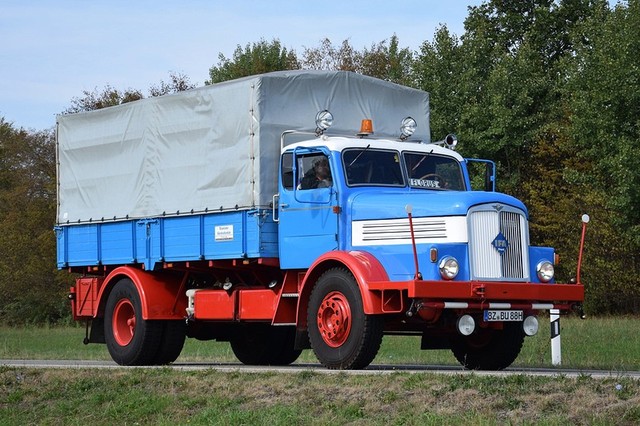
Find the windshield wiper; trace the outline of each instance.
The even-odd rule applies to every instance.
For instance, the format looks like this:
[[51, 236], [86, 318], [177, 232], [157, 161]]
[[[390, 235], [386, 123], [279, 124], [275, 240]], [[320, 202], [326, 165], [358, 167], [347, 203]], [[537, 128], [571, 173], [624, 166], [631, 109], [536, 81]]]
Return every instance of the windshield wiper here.
[[425, 154], [423, 158], [411, 169], [412, 172], [419, 167], [422, 162], [428, 158], [433, 151], [433, 148], [429, 153]]
[[353, 166], [353, 165], [360, 157], [363, 154], [370, 148], [370, 144], [368, 144], [365, 149], [362, 150], [352, 161], [348, 166], [349, 167]]

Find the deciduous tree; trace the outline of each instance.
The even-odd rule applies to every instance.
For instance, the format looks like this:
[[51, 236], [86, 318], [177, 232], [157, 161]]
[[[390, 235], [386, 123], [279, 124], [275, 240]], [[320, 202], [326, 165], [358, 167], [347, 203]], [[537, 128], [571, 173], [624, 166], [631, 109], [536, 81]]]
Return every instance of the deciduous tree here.
[[300, 67], [295, 51], [286, 48], [282, 46], [279, 40], [273, 39], [270, 43], [263, 39], [256, 43], [248, 44], [244, 48], [238, 45], [231, 59], [227, 58], [220, 52], [218, 65], [210, 68], [209, 73], [210, 78], [205, 84], [211, 84], [257, 74], [274, 71], [285, 70], [299, 69]]
[[68, 274], [55, 271], [55, 237], [52, 229], [56, 206], [55, 167], [55, 137], [49, 132], [31, 133], [15, 127], [0, 117], [0, 220], [0, 322], [12, 324], [55, 322], [70, 315], [65, 295], [69, 288]]

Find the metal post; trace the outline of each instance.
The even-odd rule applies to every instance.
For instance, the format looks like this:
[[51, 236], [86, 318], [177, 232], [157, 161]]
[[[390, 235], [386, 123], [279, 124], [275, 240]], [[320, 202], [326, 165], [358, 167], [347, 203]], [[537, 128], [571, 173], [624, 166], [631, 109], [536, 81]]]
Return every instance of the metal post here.
[[407, 212], [409, 221], [410, 234], [412, 243], [413, 253], [414, 259], [415, 271], [414, 280], [421, 280], [422, 278], [421, 274], [419, 271], [419, 267], [417, 251], [417, 247], [415, 242], [415, 238], [412, 217], [412, 207], [409, 203], [405, 207], [405, 211]]
[[552, 309], [550, 310], [551, 350], [551, 358], [553, 366], [557, 366], [561, 365], [561, 347], [560, 324], [560, 311], [557, 309]]

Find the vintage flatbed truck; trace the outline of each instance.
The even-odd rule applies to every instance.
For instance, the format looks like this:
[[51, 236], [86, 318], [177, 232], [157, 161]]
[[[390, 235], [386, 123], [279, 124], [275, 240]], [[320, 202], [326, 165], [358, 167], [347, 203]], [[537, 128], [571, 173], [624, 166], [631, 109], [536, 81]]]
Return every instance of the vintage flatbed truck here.
[[[529, 245], [528, 211], [521, 201], [495, 191], [495, 167], [490, 161], [466, 159], [453, 150], [457, 140], [452, 136], [431, 144], [428, 93], [349, 72], [291, 71], [259, 75], [86, 113], [59, 116], [57, 127], [58, 184], [57, 241], [57, 268], [80, 274], [69, 294], [74, 318], [87, 324], [86, 342], [105, 343], [113, 359], [121, 365], [165, 364], [177, 360], [186, 338], [227, 340], [242, 363], [287, 365], [295, 361], [304, 348], [312, 348], [321, 363], [331, 369], [364, 369], [375, 358], [384, 334], [422, 335], [421, 349], [450, 349], [461, 364], [470, 369], [503, 369], [517, 358], [525, 337], [538, 331], [537, 313], [555, 308], [563, 312], [579, 307], [584, 297], [583, 285], [554, 283], [554, 249]], [[480, 190], [473, 190], [468, 166], [475, 160], [487, 169]]]

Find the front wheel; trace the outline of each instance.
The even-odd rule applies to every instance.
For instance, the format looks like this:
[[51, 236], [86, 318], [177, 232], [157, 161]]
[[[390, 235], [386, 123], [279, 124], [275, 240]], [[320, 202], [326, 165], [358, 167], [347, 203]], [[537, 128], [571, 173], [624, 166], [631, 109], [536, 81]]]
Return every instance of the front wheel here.
[[452, 341], [452, 351], [457, 360], [467, 369], [476, 370], [501, 370], [511, 365], [520, 353], [524, 341], [525, 335], [520, 323], [505, 323], [503, 330], [481, 330], [469, 336], [457, 336]]
[[370, 315], [364, 314], [362, 298], [357, 284], [351, 273], [344, 268], [334, 268], [327, 271], [319, 278], [312, 291], [309, 302], [308, 313], [308, 332], [311, 345], [318, 360], [326, 367], [332, 369], [362, 369], [371, 363], [377, 354], [382, 340], [383, 330], [383, 320], [381, 316]]

